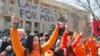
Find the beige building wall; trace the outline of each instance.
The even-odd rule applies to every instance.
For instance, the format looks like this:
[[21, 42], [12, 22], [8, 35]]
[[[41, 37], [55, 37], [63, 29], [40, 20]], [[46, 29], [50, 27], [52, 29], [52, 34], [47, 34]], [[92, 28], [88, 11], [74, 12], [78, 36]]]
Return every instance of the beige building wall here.
[[[56, 10], [56, 11], [61, 13], [64, 15], [62, 16], [66, 16], [65, 17], [68, 22], [69, 26], [69, 31], [77, 31], [79, 34], [79, 32], [83, 32], [84, 30], [82, 29], [87, 28], [83, 26], [83, 21], [89, 22], [89, 12], [88, 12], [81, 10], [78, 9], [72, 6], [67, 4], [67, 5], [63, 3], [58, 2], [54, 0], [49, 0], [51, 1], [45, 0], [41, 0], [41, 6], [43, 4], [47, 4], [48, 6], [46, 7], [50, 6], [48, 7]], [[73, 15], [74, 15], [74, 16], [73, 17]], [[76, 19], [75, 20], [75, 18], [76, 18]], [[75, 25], [75, 23], [76, 23], [76, 24]]]
[[0, 30], [4, 30], [4, 22], [5, 20], [3, 16], [0, 16]]
[[[75, 12], [76, 15], [80, 17], [78, 23], [79, 21], [79, 31], [81, 31], [83, 27], [80, 26], [82, 26], [81, 23], [82, 25], [82, 20], [87, 19], [85, 18], [89, 19], [88, 18], [89, 13], [78, 9], [68, 5], [58, 2], [54, 0], [26, 0], [31, 2], [32, 2], [32, 3], [40, 5], [54, 10], [57, 12], [57, 15], [59, 18], [59, 14], [58, 13], [62, 13], [65, 17], [67, 21], [68, 20], [70, 23], [71, 25], [72, 23], [73, 22], [71, 18], [73, 16], [69, 16], [70, 13]], [[15, 9], [14, 3], [15, 5], [15, 0], [5, 0], [5, 2], [0, 1], [0, 3], [1, 7], [0, 8], [1, 8], [4, 7], [2, 8], [4, 9], [0, 9], [0, 31], [4, 31], [6, 29], [10, 29], [10, 25], [7, 23], [10, 23], [8, 19], [10, 19], [11, 15], [14, 14], [14, 9], [15, 11], [14, 7]], [[27, 32], [31, 32], [38, 31], [39, 33], [44, 32], [49, 32], [50, 28], [50, 24], [51, 24], [53, 23], [41, 22], [35, 22], [28, 20], [23, 20], [20, 24], [20, 28], [24, 28]], [[72, 28], [72, 26], [70, 26], [70, 30], [74, 31]], [[55, 23], [57, 23], [56, 21]], [[3, 3], [3, 6], [2, 5]]]

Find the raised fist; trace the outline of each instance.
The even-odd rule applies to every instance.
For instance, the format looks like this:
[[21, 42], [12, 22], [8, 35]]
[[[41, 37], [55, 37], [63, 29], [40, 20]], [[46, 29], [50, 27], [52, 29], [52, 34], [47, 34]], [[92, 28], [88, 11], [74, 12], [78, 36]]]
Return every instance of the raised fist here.
[[11, 16], [11, 26], [14, 26], [14, 23], [19, 23], [21, 21], [18, 15], [16, 14], [15, 14]]

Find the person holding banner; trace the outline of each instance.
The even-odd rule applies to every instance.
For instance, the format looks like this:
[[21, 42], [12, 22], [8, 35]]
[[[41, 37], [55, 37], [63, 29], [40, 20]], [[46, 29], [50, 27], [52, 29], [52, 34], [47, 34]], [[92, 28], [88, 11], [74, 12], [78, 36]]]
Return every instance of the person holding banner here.
[[18, 33], [17, 27], [13, 27], [16, 26], [13, 24], [21, 22], [20, 21], [20, 20], [17, 14], [13, 14], [15, 15], [12, 15], [11, 20], [11, 36], [12, 46], [14, 51], [16, 55], [17, 56], [43, 56], [46, 51], [50, 49], [55, 42], [57, 38], [59, 30], [59, 26], [57, 25], [51, 36], [49, 40], [41, 46], [40, 45], [40, 40], [38, 35], [29, 35], [27, 38], [25, 48], [24, 48], [20, 42], [19, 35], [19, 31]]

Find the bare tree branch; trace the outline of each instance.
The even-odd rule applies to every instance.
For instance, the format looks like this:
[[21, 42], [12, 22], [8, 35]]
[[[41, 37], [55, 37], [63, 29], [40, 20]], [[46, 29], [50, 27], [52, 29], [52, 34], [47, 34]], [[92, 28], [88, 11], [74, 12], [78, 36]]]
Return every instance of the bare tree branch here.
[[[84, 2], [83, 0], [74, 0], [76, 2], [77, 5], [85, 9], [86, 11], [90, 12], [92, 14], [93, 18], [99, 19], [99, 16], [96, 15], [95, 11], [97, 11], [100, 10], [100, 0], [85, 0]], [[94, 3], [91, 3], [91, 2], [94, 2]], [[97, 8], [97, 9], [94, 9], [94, 8]], [[93, 6], [95, 5], [96, 7]], [[94, 5], [91, 4], [94, 4]], [[99, 6], [97, 7], [97, 6]], [[97, 10], [97, 9], [99, 9]], [[95, 2], [94, 1], [95, 1]], [[94, 3], [95, 3], [95, 4]]]
[[93, 12], [91, 7], [90, 0], [86, 0], [88, 4], [89, 11], [93, 13], [92, 14], [93, 18], [95, 18], [95, 16], [94, 12]]
[[76, 4], [82, 7], [86, 10], [89, 11], [87, 7], [86, 7], [81, 4]]
[[95, 1], [99, 8], [100, 8], [99, 0], [95, 0]]
[[87, 5], [80, 0], [76, 0], [79, 4], [78, 5], [84, 8], [88, 11], [89, 11], [89, 8], [87, 8]]
[[90, 1], [91, 0], [86, 0], [88, 4], [89, 9], [91, 10]]
[[[93, 9], [91, 7], [91, 2], [90, 4], [91, 0], [86, 0], [87, 3], [83, 2], [80, 0], [75, 0], [77, 1], [79, 6], [83, 7], [85, 9], [89, 12], [91, 12], [91, 13], [93, 17], [93, 18], [97, 18], [98, 20], [98, 18], [93, 11]], [[97, 1], [99, 0], [94, 0], [97, 2], [98, 6], [100, 6], [99, 2]]]

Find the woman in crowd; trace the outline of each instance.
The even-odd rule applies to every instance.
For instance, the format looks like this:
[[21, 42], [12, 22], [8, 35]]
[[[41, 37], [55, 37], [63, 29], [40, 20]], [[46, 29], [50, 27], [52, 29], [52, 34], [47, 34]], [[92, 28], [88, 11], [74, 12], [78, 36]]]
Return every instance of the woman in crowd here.
[[59, 29], [58, 24], [56, 27], [49, 40], [41, 46], [40, 45], [40, 40], [38, 35], [29, 35], [27, 38], [25, 47], [27, 48], [24, 48], [20, 42], [18, 31], [15, 27], [14, 29], [14, 24], [17, 23], [21, 22], [20, 21], [19, 16], [18, 18], [18, 14], [17, 16], [16, 14], [12, 16], [11, 19], [11, 36], [12, 46], [14, 51], [16, 55], [17, 56], [43, 56], [44, 55], [44, 51], [45, 53], [50, 47], [51, 49], [51, 47], [55, 42], [58, 35]]

